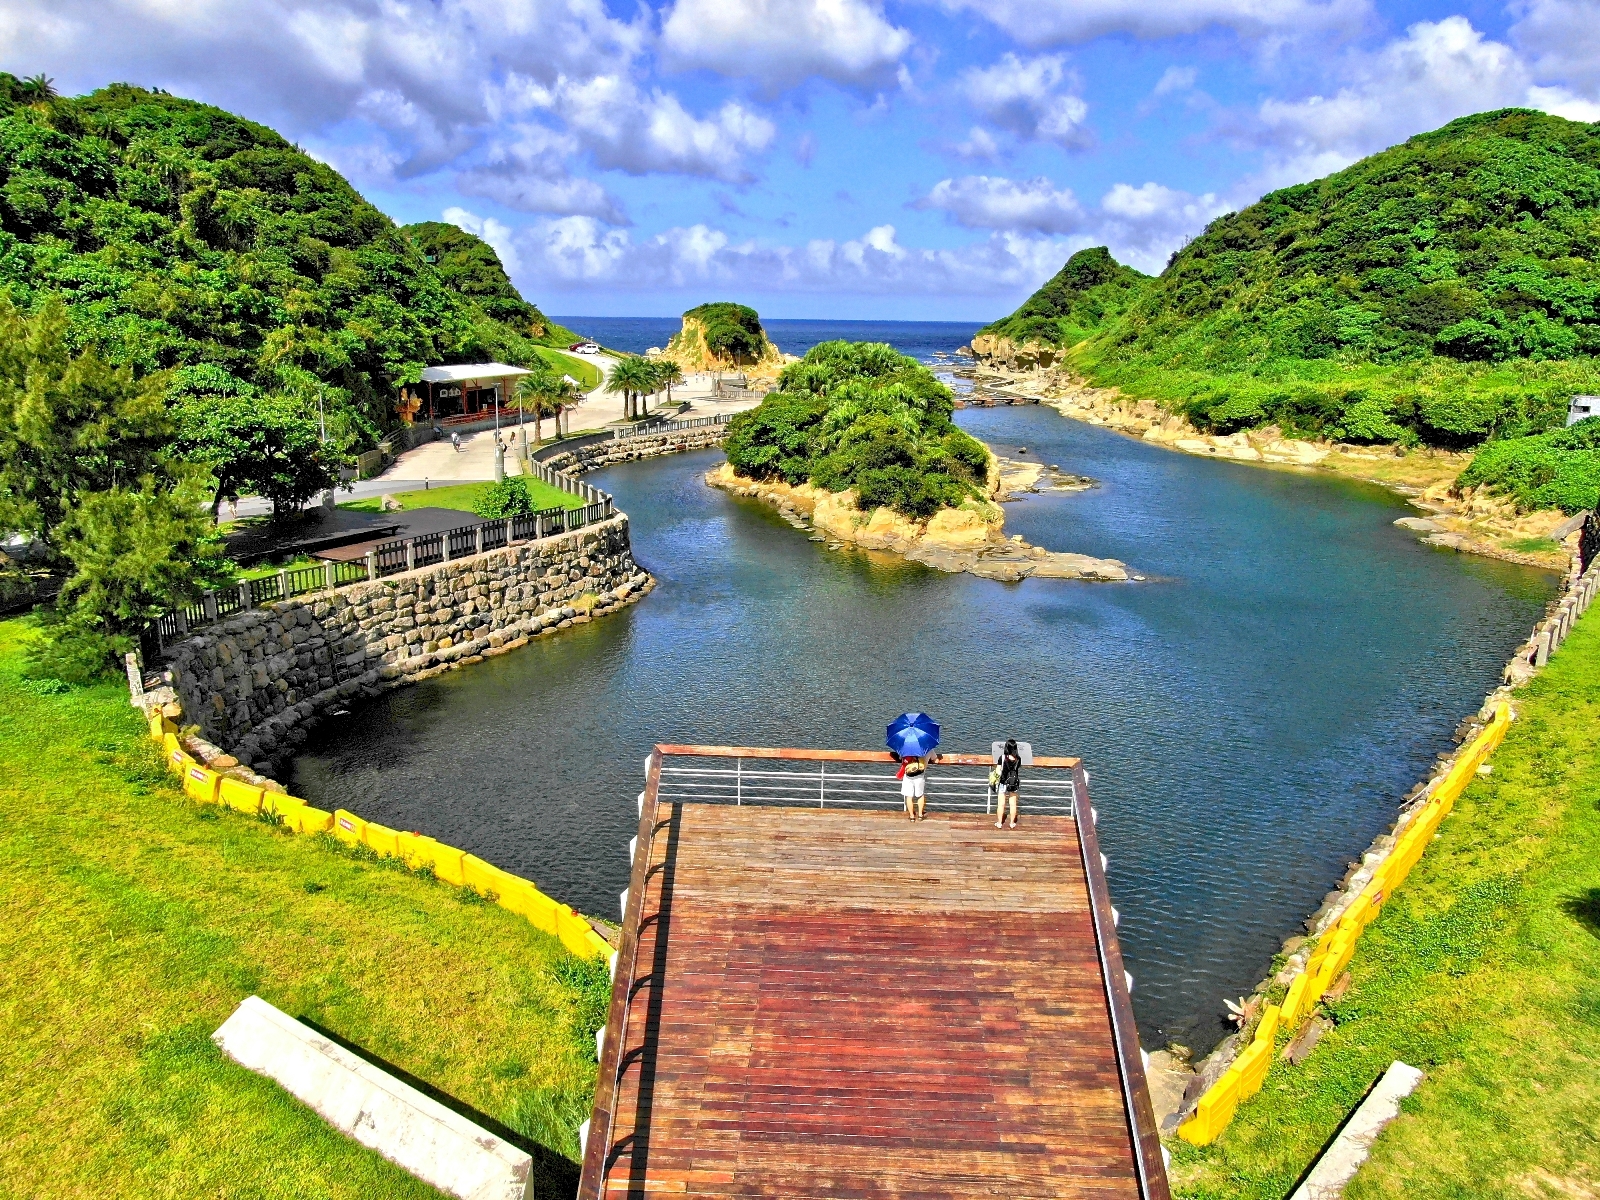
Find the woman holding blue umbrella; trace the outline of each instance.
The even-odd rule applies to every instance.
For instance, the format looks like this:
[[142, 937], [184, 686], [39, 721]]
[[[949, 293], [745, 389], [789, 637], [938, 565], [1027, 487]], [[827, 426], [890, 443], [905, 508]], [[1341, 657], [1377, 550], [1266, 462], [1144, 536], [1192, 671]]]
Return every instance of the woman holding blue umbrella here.
[[900, 762], [899, 778], [908, 818], [915, 821], [924, 819], [925, 814], [926, 769], [930, 762], [936, 759], [935, 749], [939, 740], [939, 726], [924, 713], [904, 713], [887, 727], [887, 744], [890, 751]]

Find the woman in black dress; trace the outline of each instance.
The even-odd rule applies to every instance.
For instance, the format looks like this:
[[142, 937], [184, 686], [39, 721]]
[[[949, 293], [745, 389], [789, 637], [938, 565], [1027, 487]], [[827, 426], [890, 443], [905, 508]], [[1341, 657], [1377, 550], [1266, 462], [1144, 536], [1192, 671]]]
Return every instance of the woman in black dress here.
[[1009, 823], [1011, 828], [1016, 828], [1020, 780], [1021, 761], [1016, 739], [1008, 739], [997, 764], [999, 776], [997, 791], [998, 800], [996, 828], [1001, 828], [1005, 822], [1007, 804], [1009, 800], [1010, 815]]

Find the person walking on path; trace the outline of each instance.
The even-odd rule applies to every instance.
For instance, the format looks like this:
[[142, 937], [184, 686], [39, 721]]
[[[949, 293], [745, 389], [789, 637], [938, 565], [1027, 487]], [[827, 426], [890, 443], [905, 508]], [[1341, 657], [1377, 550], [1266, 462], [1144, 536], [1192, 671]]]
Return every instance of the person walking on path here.
[[451, 441], [454, 451], [459, 453], [461, 449], [461, 438], [459, 432], [452, 432]]
[[997, 820], [994, 828], [1001, 829], [1005, 821], [1008, 800], [1010, 809], [1009, 828], [1016, 828], [1020, 781], [1021, 759], [1016, 739], [1007, 739], [997, 764], [998, 777], [997, 786]]

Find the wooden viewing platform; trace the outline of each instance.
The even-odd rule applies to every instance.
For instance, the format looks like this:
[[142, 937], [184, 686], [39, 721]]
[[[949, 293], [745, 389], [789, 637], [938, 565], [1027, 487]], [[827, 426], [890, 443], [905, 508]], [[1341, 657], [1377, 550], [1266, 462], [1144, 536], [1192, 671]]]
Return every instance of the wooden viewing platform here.
[[1083, 769], [1078, 758], [1036, 758], [1025, 771], [1018, 829], [997, 831], [985, 807], [989, 755], [945, 755], [929, 770], [927, 820], [907, 821], [887, 753], [664, 746], [649, 757], [593, 1114], [586, 1128], [580, 1200], [633, 1196], [874, 1198], [1051, 1197], [1170, 1199]]

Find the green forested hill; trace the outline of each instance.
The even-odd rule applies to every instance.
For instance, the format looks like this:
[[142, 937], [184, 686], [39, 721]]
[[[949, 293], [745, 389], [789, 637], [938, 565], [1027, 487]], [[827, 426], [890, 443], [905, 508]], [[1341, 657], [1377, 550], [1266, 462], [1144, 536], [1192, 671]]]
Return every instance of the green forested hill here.
[[1059, 272], [1028, 298], [1014, 313], [981, 329], [978, 334], [989, 334], [1010, 339], [1014, 344], [1037, 343], [1053, 346], [1073, 346], [1123, 312], [1150, 277], [1116, 262], [1106, 247], [1092, 247], [1074, 253]]
[[[365, 201], [340, 175], [266, 128], [218, 109], [129, 85], [115, 85], [81, 98], [19, 104], [16, 88], [0, 87], [0, 292], [25, 311], [38, 311], [52, 293], [66, 301], [71, 341], [142, 373], [178, 367], [168, 395], [319, 394], [343, 442], [363, 440], [394, 423], [394, 389], [427, 364], [493, 357], [516, 362], [534, 357], [530, 339], [550, 330], [536, 309], [521, 302], [489, 248], [462, 232], [437, 270], [389, 218]], [[487, 254], [501, 286], [493, 296], [474, 290], [476, 279], [488, 273], [473, 244]]]
[[423, 222], [401, 227], [402, 234], [438, 272], [446, 287], [478, 307], [482, 313], [535, 340], [566, 346], [577, 340], [577, 335], [547, 318], [536, 306], [524, 300], [510, 280], [496, 251], [480, 238], [448, 222]]
[[1073, 360], [1092, 379], [1164, 401], [1220, 433], [1276, 421], [1290, 431], [1357, 441], [1419, 441], [1452, 447], [1536, 433], [1562, 420], [1571, 393], [1600, 388], [1600, 128], [1521, 109], [1468, 116], [1370, 157], [1327, 178], [1270, 194], [1241, 212], [1217, 219], [1144, 287], [1120, 318], [1077, 349]]

